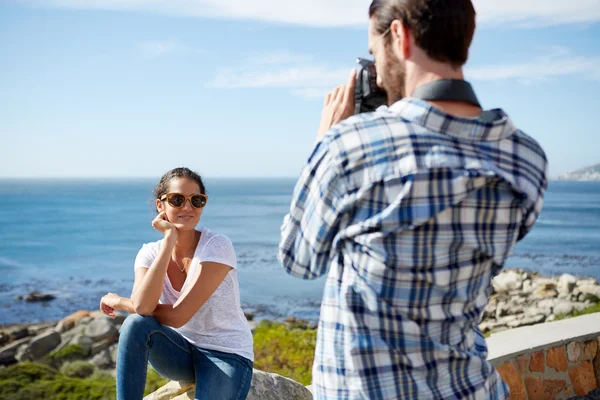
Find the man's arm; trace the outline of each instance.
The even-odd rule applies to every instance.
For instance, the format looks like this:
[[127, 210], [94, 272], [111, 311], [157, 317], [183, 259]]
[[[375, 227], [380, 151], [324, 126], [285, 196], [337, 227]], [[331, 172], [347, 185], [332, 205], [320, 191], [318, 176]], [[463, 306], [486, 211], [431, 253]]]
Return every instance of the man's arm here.
[[329, 147], [330, 139], [326, 138], [318, 143], [295, 188], [289, 214], [285, 216], [281, 231], [281, 239], [279, 247], [279, 258], [288, 273], [306, 279], [314, 279], [323, 275], [327, 270], [331, 254], [334, 239], [339, 230], [340, 217], [343, 211], [344, 192], [340, 174]]

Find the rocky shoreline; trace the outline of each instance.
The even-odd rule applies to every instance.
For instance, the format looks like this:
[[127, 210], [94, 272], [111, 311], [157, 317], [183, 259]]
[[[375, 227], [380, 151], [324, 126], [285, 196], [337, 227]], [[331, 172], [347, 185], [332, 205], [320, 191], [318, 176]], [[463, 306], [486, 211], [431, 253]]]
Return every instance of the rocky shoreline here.
[[[480, 327], [484, 335], [512, 328], [552, 321], [575, 312], [583, 310], [600, 303], [600, 285], [596, 280], [589, 278], [579, 278], [566, 274], [556, 277], [545, 277], [532, 272], [521, 270], [505, 270], [493, 279], [493, 291], [488, 304], [485, 309]], [[65, 353], [64, 349], [71, 345], [76, 346], [77, 359], [89, 362], [102, 370], [112, 371], [115, 366], [119, 329], [125, 318], [125, 314], [119, 314], [114, 320], [97, 311], [78, 311], [59, 321], [53, 322], [0, 326], [0, 367], [26, 361], [39, 361], [49, 356]], [[293, 317], [289, 317], [284, 320], [288, 325], [305, 329], [316, 329], [315, 322], [297, 320]], [[246, 315], [252, 328], [257, 325], [251, 313]]]
[[557, 277], [545, 277], [533, 272], [521, 270], [504, 270], [492, 280], [493, 291], [485, 310], [479, 327], [484, 334], [494, 333], [513, 328], [554, 321], [558, 318], [562, 318], [576, 312], [580, 312], [600, 303], [600, 285], [594, 278], [580, 278], [567, 274], [563, 274]]

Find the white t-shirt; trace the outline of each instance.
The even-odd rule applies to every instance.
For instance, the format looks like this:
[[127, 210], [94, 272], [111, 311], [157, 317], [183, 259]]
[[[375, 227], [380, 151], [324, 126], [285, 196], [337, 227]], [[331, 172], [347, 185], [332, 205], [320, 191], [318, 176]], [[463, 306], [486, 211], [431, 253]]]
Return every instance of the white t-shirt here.
[[[253, 345], [253, 340], [250, 328], [241, 307], [237, 274], [237, 260], [233, 246], [229, 238], [221, 234], [213, 232], [206, 228], [200, 228], [201, 236], [193, 257], [185, 282], [180, 291], [176, 291], [172, 286], [168, 276], [166, 275], [159, 304], [174, 304], [185, 289], [193, 280], [199, 264], [203, 262], [217, 262], [233, 267], [212, 295], [192, 317], [186, 324], [179, 328], [172, 328], [194, 345], [204, 349], [238, 354], [254, 362]], [[157, 256], [163, 240], [155, 242], [144, 244], [136, 257], [134, 268], [149, 268]]]

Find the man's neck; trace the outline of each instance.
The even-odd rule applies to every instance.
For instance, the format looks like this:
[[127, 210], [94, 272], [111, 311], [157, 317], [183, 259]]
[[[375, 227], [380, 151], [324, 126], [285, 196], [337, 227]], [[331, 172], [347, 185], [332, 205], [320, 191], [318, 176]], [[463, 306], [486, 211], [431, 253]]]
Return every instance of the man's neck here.
[[[449, 79], [464, 80], [464, 76], [461, 68], [454, 69], [446, 64], [437, 63], [433, 63], [424, 68], [414, 64], [407, 65], [406, 84], [406, 93], [407, 97], [411, 96], [417, 88], [425, 84], [444, 79]], [[450, 101], [427, 101], [432, 105], [448, 114], [461, 117], [475, 117], [481, 114], [482, 110], [481, 108], [467, 103]]]

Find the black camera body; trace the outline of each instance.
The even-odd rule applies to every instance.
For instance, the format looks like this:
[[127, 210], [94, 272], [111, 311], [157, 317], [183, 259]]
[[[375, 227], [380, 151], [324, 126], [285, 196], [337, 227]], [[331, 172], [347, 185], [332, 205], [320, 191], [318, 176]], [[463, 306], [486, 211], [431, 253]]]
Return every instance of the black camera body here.
[[374, 111], [379, 107], [387, 104], [387, 93], [377, 85], [377, 76], [374, 62], [363, 58], [357, 58], [356, 62], [360, 65], [357, 69], [356, 82], [354, 94], [355, 96], [355, 114]]

